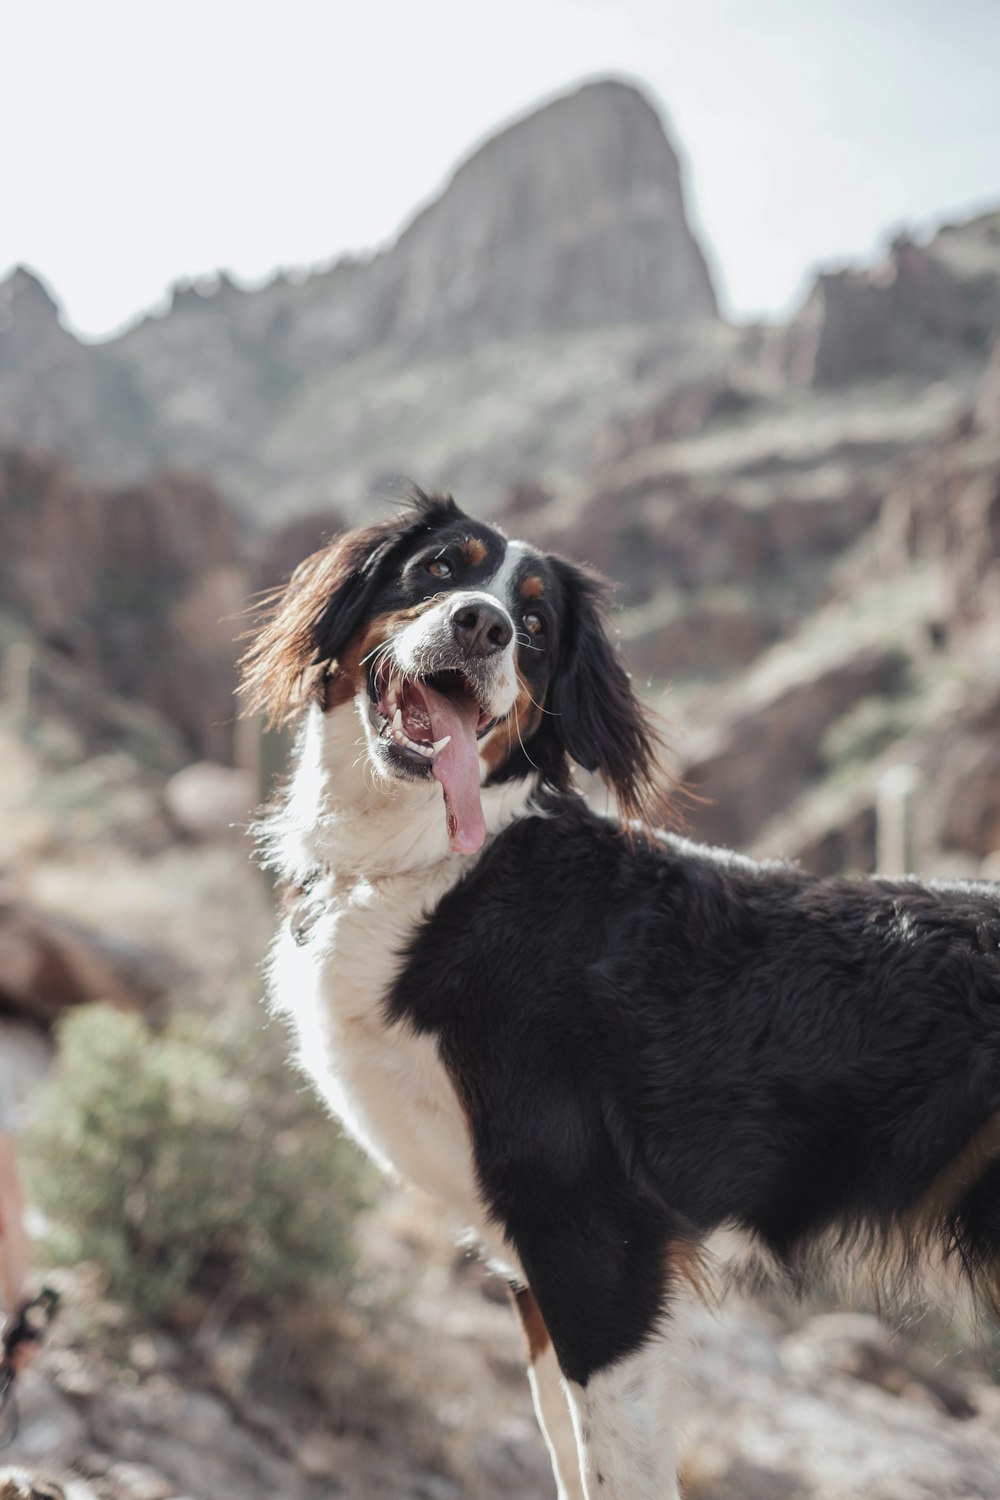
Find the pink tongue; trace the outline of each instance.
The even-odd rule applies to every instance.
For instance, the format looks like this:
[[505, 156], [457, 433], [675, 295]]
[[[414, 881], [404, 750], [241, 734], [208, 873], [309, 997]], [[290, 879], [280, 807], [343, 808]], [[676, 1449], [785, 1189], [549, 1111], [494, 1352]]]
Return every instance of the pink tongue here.
[[419, 690], [425, 700], [431, 721], [434, 741], [448, 734], [451, 740], [435, 758], [432, 764], [433, 774], [442, 785], [446, 802], [451, 848], [467, 855], [476, 852], [484, 842], [485, 830], [480, 794], [480, 771], [476, 733], [480, 714], [479, 706], [471, 696], [461, 693], [446, 696], [421, 683]]

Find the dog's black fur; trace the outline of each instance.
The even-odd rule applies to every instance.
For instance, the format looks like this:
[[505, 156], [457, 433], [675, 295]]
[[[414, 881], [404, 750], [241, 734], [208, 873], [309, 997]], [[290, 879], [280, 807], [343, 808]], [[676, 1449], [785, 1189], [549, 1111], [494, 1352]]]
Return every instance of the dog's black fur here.
[[1000, 1162], [946, 1196], [939, 1221], [927, 1222], [919, 1206], [1000, 1107], [1000, 897], [992, 887], [820, 879], [653, 835], [629, 839], [575, 799], [552, 799], [542, 817], [523, 819], [502, 834], [412, 942], [390, 1002], [392, 1016], [436, 1035], [472, 1121], [478, 1170], [488, 1205], [515, 1244], [567, 1375], [579, 1381], [642, 1341], [662, 1301], [665, 1246], [694, 1245], [722, 1225], [747, 1229], [797, 1284], [809, 1246], [830, 1229], [840, 1243], [874, 1235], [879, 1243], [937, 1234], [942, 1250], [993, 1292], [1000, 1253]]

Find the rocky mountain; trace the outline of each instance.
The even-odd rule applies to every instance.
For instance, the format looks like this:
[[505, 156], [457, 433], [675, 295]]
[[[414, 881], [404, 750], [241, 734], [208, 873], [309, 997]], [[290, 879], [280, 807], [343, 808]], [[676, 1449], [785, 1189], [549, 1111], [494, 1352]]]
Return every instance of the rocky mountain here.
[[490, 506], [506, 486], [524, 477], [584, 472], [590, 435], [609, 413], [630, 411], [673, 365], [703, 363], [718, 334], [715, 298], [704, 258], [687, 223], [678, 160], [651, 105], [635, 88], [609, 80], [582, 87], [499, 132], [460, 166], [440, 196], [417, 215], [391, 247], [367, 260], [344, 260], [299, 282], [281, 276], [259, 291], [244, 291], [223, 275], [214, 285], [177, 287], [169, 310], [101, 346], [83, 346], [61, 327], [49, 293], [24, 269], [0, 288], [0, 442], [40, 442], [70, 454], [89, 476], [129, 482], [164, 462], [206, 471], [242, 505], [269, 522], [337, 499], [354, 508], [389, 475], [403, 473], [476, 490]]

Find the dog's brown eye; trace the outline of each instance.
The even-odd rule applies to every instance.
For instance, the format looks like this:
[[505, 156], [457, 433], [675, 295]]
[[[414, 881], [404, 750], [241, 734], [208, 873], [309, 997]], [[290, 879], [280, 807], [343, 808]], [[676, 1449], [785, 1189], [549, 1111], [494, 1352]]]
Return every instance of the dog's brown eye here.
[[535, 636], [544, 633], [545, 627], [545, 623], [543, 617], [536, 612], [528, 612], [523, 617], [523, 622], [528, 631]]
[[440, 579], [445, 579], [452, 576], [452, 567], [444, 558], [435, 558], [427, 564], [427, 571], [433, 576]]

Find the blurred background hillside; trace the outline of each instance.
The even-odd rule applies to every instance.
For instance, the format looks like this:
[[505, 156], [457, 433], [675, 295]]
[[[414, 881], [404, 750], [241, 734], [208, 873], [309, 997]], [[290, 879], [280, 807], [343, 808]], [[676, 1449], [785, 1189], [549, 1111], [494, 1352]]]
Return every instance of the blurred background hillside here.
[[[543, 6], [538, 39], [559, 41], [543, 74], [509, 35], [495, 41], [513, 90], [467, 138], [439, 118], [434, 148], [460, 164], [379, 249], [337, 253], [368, 229], [332, 231], [310, 270], [185, 277], [156, 308], [63, 312], [50, 264], [26, 263], [14, 222], [0, 228], [0, 415], [0, 1001], [2, 1040], [35, 1111], [26, 1146], [34, 1220], [68, 1304], [38, 1371], [25, 1380], [18, 1454], [73, 1475], [79, 1500], [422, 1496], [434, 1500], [542, 1499], [552, 1488], [506, 1306], [429, 1205], [377, 1185], [304, 1096], [257, 1004], [272, 901], [242, 832], [282, 749], [233, 713], [234, 666], [247, 601], [338, 529], [378, 514], [409, 477], [534, 542], [596, 565], [619, 583], [621, 644], [638, 684], [668, 721], [676, 768], [701, 796], [684, 807], [691, 835], [834, 874], [899, 864], [931, 874], [1000, 877], [1000, 117], [983, 59], [1000, 38], [994, 12], [977, 4], [884, 7], [881, 20], [820, 21], [872, 43], [838, 109], [811, 110], [804, 94], [836, 50], [820, 30], [797, 40], [787, 5], [764, 6], [754, 51], [733, 6], [716, 4], [712, 34], [678, 33], [675, 56], [641, 0], [622, 9], [650, 50], [605, 47], [606, 6]], [[750, 1306], [704, 1328], [688, 1467], [691, 1500], [925, 1500], [997, 1495], [1000, 1399], [990, 1345], [937, 1322], [889, 1335], [869, 1315]], [[765, 270], [793, 243], [795, 213], [823, 243], [771, 292], [739, 256], [739, 224], [720, 205], [777, 192], [765, 160], [776, 101], [712, 91], [715, 64], [724, 77], [799, 78], [775, 157], [802, 136], [768, 240], [749, 207], [745, 225]], [[378, 86], [377, 56], [358, 45], [357, 63], [387, 121], [329, 145], [335, 183], [342, 157], [378, 167], [386, 135], [407, 160], [408, 109]], [[815, 268], [842, 248], [830, 227], [852, 171], [884, 205], [882, 250]], [[99, 206], [128, 195], [128, 118], [85, 164]], [[727, 138], [732, 176], [700, 179], [698, 145], [666, 121], [665, 77], [703, 135], [710, 166]], [[207, 143], [222, 217], [244, 213], [247, 169]], [[208, 24], [188, 81], [228, 98], [218, 39]], [[304, 33], [276, 36], [274, 67], [315, 81]], [[139, 108], [135, 70], [158, 68], [153, 40], [121, 56], [123, 108]], [[113, 267], [160, 236], [156, 218], [97, 256]], [[901, 156], [903, 103], [926, 105], [934, 153], [918, 130]], [[13, 217], [43, 224], [52, 193], [38, 176]], [[95, 258], [82, 214], [59, 264]], [[821, 169], [831, 139], [852, 144], [842, 183]], [[55, 126], [67, 143], [86, 118], [65, 104]], [[230, 83], [256, 141], [246, 76]], [[892, 105], [884, 121], [864, 109], [865, 85]], [[163, 220], [189, 212], [166, 184]], [[64, 82], [76, 74], [62, 50], [47, 60]], [[947, 62], [937, 110], [925, 83]], [[594, 54], [628, 70], [594, 77]], [[463, 77], [455, 118], [473, 118]], [[345, 27], [336, 78], [354, 56]]]

